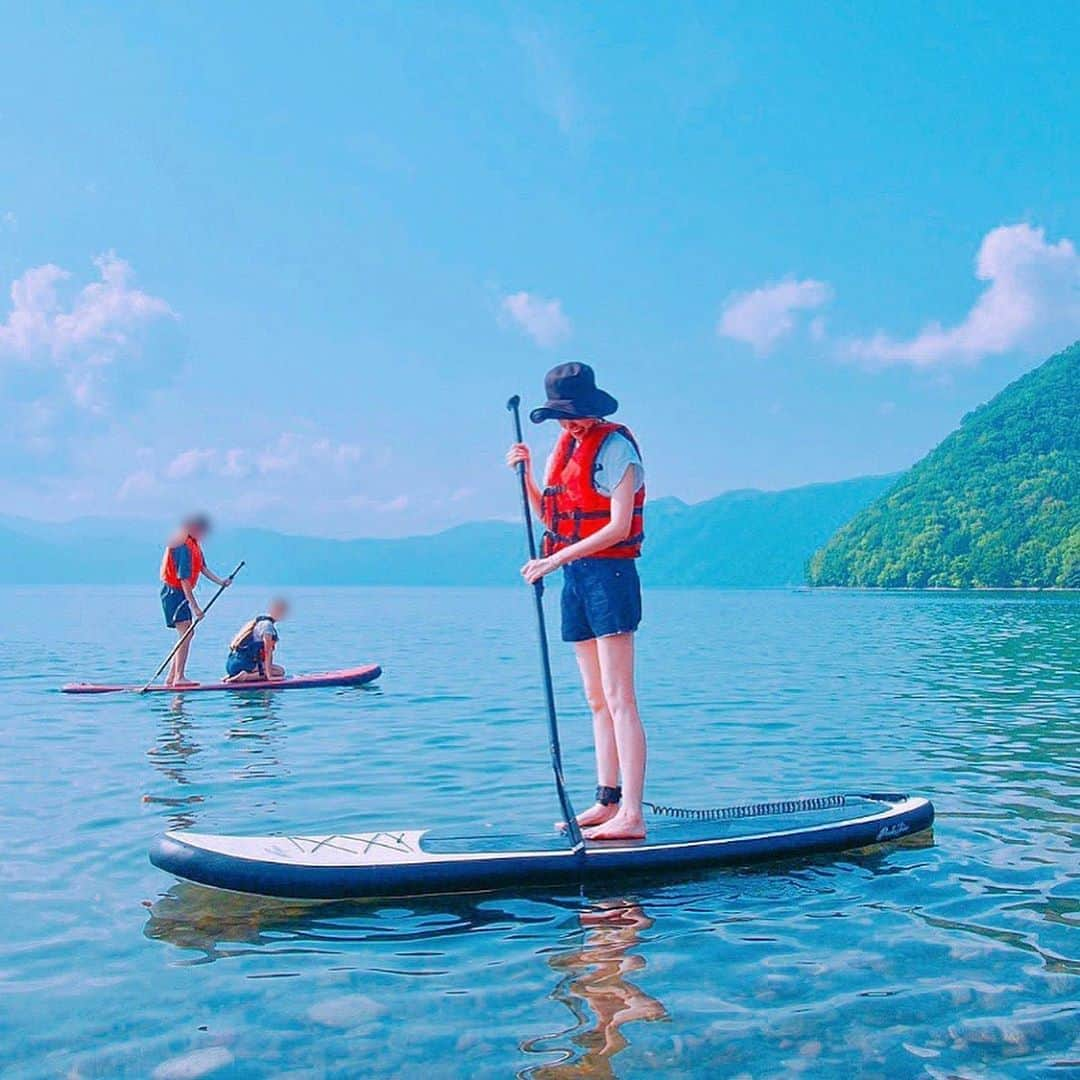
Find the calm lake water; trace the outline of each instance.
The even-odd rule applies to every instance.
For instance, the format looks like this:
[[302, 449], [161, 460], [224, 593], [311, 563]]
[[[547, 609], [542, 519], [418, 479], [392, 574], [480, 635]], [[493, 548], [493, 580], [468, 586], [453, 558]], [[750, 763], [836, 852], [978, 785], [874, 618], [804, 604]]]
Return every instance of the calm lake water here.
[[[650, 796], [679, 805], [716, 805], [796, 794], [898, 788], [931, 796], [939, 812], [933, 840], [865, 854], [602, 889], [534, 890], [422, 901], [303, 907], [251, 901], [178, 884], [146, 862], [148, 840], [167, 826], [255, 832], [488, 823], [522, 832], [554, 820], [529, 600], [525, 590], [297, 590], [280, 657], [294, 671], [377, 659], [386, 669], [378, 688], [269, 694], [70, 699], [55, 690], [72, 677], [131, 682], [147, 676], [169, 646], [153, 589], [6, 589], [0, 660], [0, 880], [5, 918], [0, 936], [0, 1071], [11, 1077], [652, 1077], [1057, 1077], [1080, 1072], [1080, 596], [653, 591], [640, 641], [640, 691], [650, 738]], [[588, 726], [568, 650], [556, 645], [555, 664], [569, 778], [582, 805], [593, 784]], [[217, 676], [228, 636], [265, 598], [238, 585], [212, 612], [193, 651], [192, 675]]]

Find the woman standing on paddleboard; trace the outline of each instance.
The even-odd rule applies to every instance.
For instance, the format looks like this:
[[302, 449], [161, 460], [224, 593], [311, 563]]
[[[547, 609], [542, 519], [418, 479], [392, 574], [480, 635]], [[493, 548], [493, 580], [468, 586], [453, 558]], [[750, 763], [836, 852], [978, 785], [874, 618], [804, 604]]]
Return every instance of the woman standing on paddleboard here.
[[[225, 587], [232, 583], [232, 577], [221, 579], [206, 566], [200, 542], [210, 530], [210, 522], [205, 516], [197, 515], [185, 520], [166, 546], [161, 565], [160, 576], [162, 582], [161, 599], [166, 626], [175, 630], [182, 640], [192, 625], [192, 619], [200, 620], [204, 614], [193, 593], [201, 575], [220, 586]], [[180, 687], [193, 684], [186, 678], [185, 669], [192, 638], [188, 636], [173, 657], [165, 685]]]
[[641, 591], [635, 560], [641, 553], [645, 496], [644, 471], [637, 443], [629, 428], [604, 420], [619, 408], [616, 399], [596, 387], [594, 372], [587, 364], [569, 363], [553, 368], [544, 379], [548, 401], [529, 415], [534, 423], [556, 418], [563, 430], [547, 467], [542, 491], [533, 477], [530, 451], [525, 443], [513, 444], [507, 455], [508, 466], [524, 463], [529, 501], [546, 526], [541, 558], [528, 561], [521, 572], [530, 585], [560, 567], [564, 574], [561, 607], [562, 639], [573, 644], [593, 722], [598, 781], [596, 803], [577, 817], [586, 837], [593, 840], [637, 839], [645, 837], [642, 803], [647, 744], [638, 711], [634, 681], [634, 634], [641, 620]]

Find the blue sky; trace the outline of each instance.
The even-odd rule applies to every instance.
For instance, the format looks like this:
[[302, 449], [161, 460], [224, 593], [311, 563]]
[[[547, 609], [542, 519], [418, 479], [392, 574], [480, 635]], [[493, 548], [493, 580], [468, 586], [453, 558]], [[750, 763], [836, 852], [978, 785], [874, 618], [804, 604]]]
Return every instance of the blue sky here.
[[539, 400], [544, 370], [565, 358], [591, 361], [644, 445], [651, 492], [698, 500], [738, 486], [774, 488], [905, 468], [1014, 377], [1080, 335], [1080, 115], [1073, 71], [1080, 16], [1066, 5], [962, 4], [682, 4], [52, 5], [5, 5], [0, 50], [0, 285], [0, 389], [5, 401], [0, 492], [7, 512], [52, 519], [94, 514], [163, 516], [200, 506], [232, 521], [335, 535], [395, 535], [516, 512], [515, 487], [502, 465], [509, 393]]

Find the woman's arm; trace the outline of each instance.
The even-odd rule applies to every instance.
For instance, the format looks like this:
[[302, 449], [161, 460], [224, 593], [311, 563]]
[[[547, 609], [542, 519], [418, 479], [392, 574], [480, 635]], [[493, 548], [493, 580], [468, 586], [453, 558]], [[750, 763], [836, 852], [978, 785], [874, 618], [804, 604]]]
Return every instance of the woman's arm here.
[[627, 469], [622, 479], [616, 487], [611, 498], [611, 518], [609, 523], [593, 534], [543, 559], [532, 560], [523, 567], [522, 574], [530, 584], [568, 563], [606, 549], [627, 539], [632, 532], [634, 504], [637, 487], [637, 477], [634, 469]]
[[268, 635], [263, 640], [263, 677], [269, 680], [274, 678], [273, 671], [273, 658], [276, 645], [276, 641]]
[[530, 504], [534, 513], [539, 517], [542, 512], [542, 499], [540, 490], [533, 476], [530, 448], [524, 443], [514, 443], [507, 454], [506, 459], [508, 466], [515, 469], [519, 463], [523, 463], [526, 486]]

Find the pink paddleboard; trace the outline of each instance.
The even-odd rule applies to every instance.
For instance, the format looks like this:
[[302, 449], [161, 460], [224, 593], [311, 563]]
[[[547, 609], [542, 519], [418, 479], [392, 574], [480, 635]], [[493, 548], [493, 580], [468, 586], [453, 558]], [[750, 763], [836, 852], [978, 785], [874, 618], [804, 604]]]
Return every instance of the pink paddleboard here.
[[[381, 674], [381, 669], [376, 663], [331, 672], [292, 676], [272, 681], [260, 680], [240, 682], [199, 683], [178, 688], [155, 684], [148, 689], [147, 693], [185, 693], [216, 691], [285, 690], [362, 685], [378, 678]], [[143, 687], [133, 686], [74, 683], [61, 687], [62, 692], [73, 694], [97, 694], [121, 692], [139, 692]]]

